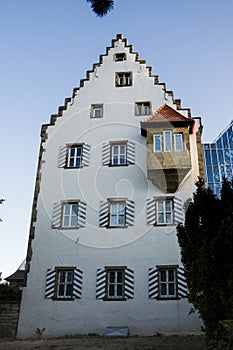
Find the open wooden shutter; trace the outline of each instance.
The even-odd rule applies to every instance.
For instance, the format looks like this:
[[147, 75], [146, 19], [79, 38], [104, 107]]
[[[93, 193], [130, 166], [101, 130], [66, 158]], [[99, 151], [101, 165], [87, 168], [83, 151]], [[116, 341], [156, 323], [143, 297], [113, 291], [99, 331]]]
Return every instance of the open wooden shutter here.
[[183, 223], [184, 218], [183, 209], [183, 205], [182, 200], [176, 197], [173, 199], [174, 205], [174, 223], [176, 224]]
[[134, 271], [128, 268], [126, 269], [125, 270], [125, 297], [131, 299], [134, 297]]
[[74, 271], [74, 275], [73, 290], [73, 294], [74, 298], [76, 298], [80, 299], [82, 295], [82, 288], [83, 278], [83, 274], [82, 270], [78, 269], [75, 269]]
[[158, 297], [159, 290], [158, 273], [158, 269], [156, 268], [149, 268], [148, 274], [149, 274], [148, 288], [149, 290], [149, 298], [154, 299]]
[[178, 296], [182, 298], [186, 298], [188, 293], [188, 290], [186, 282], [185, 273], [184, 268], [180, 267], [179, 267], [177, 271], [177, 275], [178, 289]]
[[58, 158], [58, 167], [61, 168], [65, 167], [66, 163], [67, 147], [65, 146], [61, 146], [59, 147]]
[[109, 143], [103, 143], [102, 148], [102, 165], [107, 166], [110, 164], [111, 157], [110, 153], [111, 151], [111, 147]]
[[56, 202], [58, 203], [54, 203], [53, 209], [52, 222], [52, 228], [57, 228], [61, 226], [61, 212], [62, 206], [61, 202]]
[[50, 299], [54, 297], [55, 285], [55, 281], [56, 273], [55, 269], [48, 269], [47, 272], [46, 282], [45, 293], [45, 297], [46, 299]]
[[97, 274], [96, 291], [96, 298], [99, 299], [103, 299], [105, 297], [106, 293], [106, 270], [104, 269], [97, 269]]
[[89, 166], [90, 152], [90, 145], [86, 144], [84, 144], [82, 150], [82, 166]]
[[109, 222], [109, 212], [108, 214], [109, 208], [108, 201], [101, 201], [100, 204], [99, 222], [100, 227], [107, 227]]
[[86, 203], [81, 201], [79, 201], [78, 206], [78, 215], [77, 220], [79, 228], [80, 227], [84, 227], [86, 222]]
[[147, 199], [147, 224], [150, 225], [155, 225], [156, 223], [156, 202], [154, 198], [150, 199]]
[[126, 225], [132, 226], [133, 224], [134, 226], [134, 218], [135, 214], [134, 201], [130, 200], [127, 200], [126, 203]]
[[135, 162], [135, 143], [132, 141], [128, 141], [127, 144], [127, 164], [134, 164]]

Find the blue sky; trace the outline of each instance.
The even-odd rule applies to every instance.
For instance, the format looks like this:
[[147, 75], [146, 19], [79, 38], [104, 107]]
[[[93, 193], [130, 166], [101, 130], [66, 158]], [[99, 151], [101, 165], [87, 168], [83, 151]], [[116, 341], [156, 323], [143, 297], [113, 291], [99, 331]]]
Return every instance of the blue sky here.
[[27, 244], [40, 138], [41, 124], [49, 122], [51, 114], [55, 114], [65, 98], [71, 96], [73, 88], [79, 86], [80, 79], [85, 78], [86, 73], [105, 51], [117, 33], [121, 33], [139, 54], [140, 59], [145, 59], [148, 66], [152, 66], [152, 73], [159, 76], [161, 82], [165, 82], [168, 90], [173, 90], [175, 98], [181, 98], [182, 107], [190, 107], [193, 116], [201, 116], [204, 127], [203, 142], [212, 141], [233, 119], [232, 105], [233, 57], [233, 2], [229, 0], [218, 1], [214, 0], [147, 0], [143, 1], [129, 0], [115, 0], [115, 9], [104, 18], [97, 18], [90, 9], [89, 4], [84, 0], [1, 0], [0, 5], [0, 65], [1, 137], [0, 158], [1, 162], [0, 183], [0, 196], [7, 200], [0, 208], [0, 217], [4, 220], [0, 225], [0, 270], [4, 277], [14, 272], [26, 256]]

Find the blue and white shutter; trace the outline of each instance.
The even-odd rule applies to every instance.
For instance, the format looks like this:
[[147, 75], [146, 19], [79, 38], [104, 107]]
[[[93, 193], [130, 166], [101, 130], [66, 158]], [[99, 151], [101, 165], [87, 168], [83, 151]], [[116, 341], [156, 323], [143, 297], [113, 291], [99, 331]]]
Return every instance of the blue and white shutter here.
[[188, 290], [186, 282], [185, 273], [184, 268], [180, 267], [177, 270], [177, 274], [178, 292], [178, 296], [181, 298], [186, 298], [188, 293]]
[[104, 269], [97, 269], [97, 274], [96, 291], [96, 298], [99, 299], [103, 299], [106, 295], [106, 270]]
[[134, 271], [128, 268], [126, 269], [125, 270], [125, 298], [127, 298], [132, 299], [134, 296]]
[[130, 200], [126, 200], [126, 225], [130, 226], [134, 225], [134, 220], [135, 212], [134, 201]]
[[73, 294], [74, 298], [80, 299], [82, 295], [82, 291], [83, 275], [83, 271], [79, 269], [74, 269], [74, 273], [73, 290]]
[[183, 223], [184, 217], [183, 209], [183, 205], [182, 200], [176, 197], [173, 199], [174, 207], [174, 223], [176, 224]]
[[155, 225], [156, 223], [156, 202], [154, 198], [150, 199], [147, 199], [147, 224], [150, 225]]
[[101, 227], [107, 227], [109, 223], [109, 206], [108, 201], [101, 201], [100, 204], [99, 221], [100, 228]]
[[54, 203], [53, 209], [52, 222], [52, 228], [57, 228], [61, 226], [61, 218], [62, 206], [61, 202], [56, 202], [58, 203]]
[[67, 151], [67, 147], [65, 146], [61, 146], [59, 147], [58, 158], [58, 167], [61, 168], [65, 167], [66, 163]]
[[86, 203], [82, 201], [79, 201], [78, 205], [78, 209], [77, 222], [79, 227], [84, 227], [86, 222]]
[[159, 291], [159, 282], [158, 269], [156, 268], [149, 268], [148, 275], [149, 280], [148, 281], [148, 286], [149, 298], [154, 299], [158, 297]]
[[135, 162], [135, 143], [132, 141], [128, 141], [127, 144], [127, 164], [134, 164]]
[[82, 153], [82, 166], [89, 166], [90, 152], [90, 145], [87, 144], [83, 144]]
[[103, 143], [102, 148], [102, 165], [107, 166], [110, 164], [111, 156], [110, 151], [111, 153], [111, 147], [109, 143]]
[[47, 272], [46, 282], [45, 293], [45, 297], [46, 299], [50, 299], [54, 297], [55, 287], [55, 283], [56, 273], [55, 269], [48, 269]]

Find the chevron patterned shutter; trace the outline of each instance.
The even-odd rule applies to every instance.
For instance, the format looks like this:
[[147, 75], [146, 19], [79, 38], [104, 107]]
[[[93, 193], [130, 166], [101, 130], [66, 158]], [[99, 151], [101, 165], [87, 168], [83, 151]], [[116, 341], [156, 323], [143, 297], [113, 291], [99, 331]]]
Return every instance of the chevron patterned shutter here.
[[182, 298], [186, 298], [188, 293], [188, 291], [186, 281], [184, 268], [180, 267], [179, 267], [177, 271], [178, 290], [178, 296]]
[[125, 297], [128, 298], [132, 299], [134, 296], [134, 271], [130, 269], [127, 268], [125, 271]]
[[79, 269], [75, 269], [74, 271], [74, 275], [73, 290], [73, 294], [74, 298], [76, 298], [80, 299], [82, 295], [82, 288], [83, 276], [83, 272]]
[[55, 203], [54, 204], [53, 209], [52, 224], [52, 228], [57, 228], [61, 226], [61, 214], [62, 204], [59, 202]]
[[63, 168], [66, 164], [66, 163], [67, 147], [65, 146], [61, 146], [59, 147], [58, 158], [58, 166], [59, 168]]
[[86, 203], [81, 201], [80, 201], [78, 205], [78, 215], [77, 220], [79, 228], [80, 227], [84, 227], [86, 222]]
[[150, 225], [155, 225], [156, 223], [156, 202], [154, 198], [150, 199], [147, 199], [147, 224]]
[[82, 154], [82, 166], [89, 166], [90, 152], [90, 145], [86, 144], [83, 145]]
[[97, 275], [96, 292], [96, 298], [99, 299], [103, 299], [105, 297], [106, 293], [106, 270], [104, 269], [97, 269]]
[[158, 269], [156, 268], [150, 268], [148, 272], [149, 276], [148, 275], [149, 279], [148, 287], [149, 289], [149, 298], [151, 298], [153, 299], [158, 297], [159, 290], [158, 275]]
[[45, 293], [45, 297], [46, 299], [50, 299], [53, 298], [55, 289], [55, 281], [56, 273], [55, 269], [48, 269], [47, 272], [46, 282]]
[[128, 141], [127, 146], [127, 164], [134, 164], [135, 162], [135, 143], [132, 141]]
[[100, 215], [99, 219], [99, 223], [100, 227], [106, 227], [108, 226], [109, 216], [109, 212], [108, 214], [109, 208], [108, 201], [101, 201], [100, 204], [100, 211], [99, 215]]
[[184, 216], [183, 213], [183, 205], [182, 200], [176, 197], [173, 199], [174, 203], [174, 223], [176, 224], [183, 223]]
[[110, 158], [111, 160], [110, 151], [111, 148], [109, 143], [103, 143], [102, 150], [102, 165], [107, 166], [110, 164]]
[[130, 200], [127, 200], [126, 203], [126, 225], [132, 226], [133, 224], [134, 226], [134, 216], [135, 214], [134, 201]]

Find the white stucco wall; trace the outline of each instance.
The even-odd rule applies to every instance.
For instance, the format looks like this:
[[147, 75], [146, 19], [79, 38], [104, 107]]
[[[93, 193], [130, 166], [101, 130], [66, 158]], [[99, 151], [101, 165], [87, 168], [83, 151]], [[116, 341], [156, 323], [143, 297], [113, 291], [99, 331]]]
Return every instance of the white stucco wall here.
[[[154, 85], [154, 77], [149, 77], [146, 65], [135, 61], [135, 54], [131, 53], [124, 41], [118, 40], [103, 58], [103, 64], [96, 68], [63, 113], [62, 117], [57, 118], [55, 125], [47, 128], [48, 137], [43, 146], [45, 150], [42, 161], [40, 190], [37, 207], [37, 219], [35, 223], [35, 236], [32, 242], [32, 256], [26, 289], [24, 287], [18, 331], [18, 337], [35, 337], [37, 328], [45, 328], [44, 335], [48, 337], [74, 334], [103, 333], [106, 326], [128, 326], [131, 335], [135, 334], [152, 335], [158, 332], [192, 332], [200, 330], [200, 321], [196, 315], [188, 315], [191, 306], [186, 299], [162, 301], [148, 298], [148, 269], [157, 265], [181, 265], [179, 249], [177, 241], [175, 225], [164, 227], [154, 227], [147, 225], [146, 214], [146, 199], [163, 195], [147, 178], [146, 139], [140, 132], [140, 121], [146, 118], [134, 115], [134, 101], [151, 101], [153, 113], [165, 103], [176, 109], [171, 97], [164, 93], [163, 85]], [[134, 271], [134, 298], [123, 301], [105, 301], [96, 299], [96, 270], [105, 266], [127, 266]], [[54, 301], [44, 297], [47, 270], [56, 266], [75, 266], [83, 270], [82, 298], [71, 301]], [[135, 201], [135, 221], [133, 226], [119, 229], [108, 229], [99, 227], [99, 201], [114, 197], [126, 197]], [[54, 203], [69, 199], [81, 199], [87, 203], [86, 224], [84, 228], [69, 230], [52, 229], [51, 223]], [[116, 140], [135, 140], [135, 164], [124, 167], [114, 167], [102, 166], [102, 143]], [[91, 146], [89, 166], [78, 169], [66, 169], [57, 166], [59, 147], [67, 144], [83, 142]], [[192, 195], [198, 174], [198, 163], [195, 131], [190, 137], [192, 169], [175, 195], [184, 201]], [[133, 71], [133, 85], [129, 87], [115, 87], [115, 72]], [[104, 118], [90, 118], [90, 104], [104, 104]], [[121, 62], [114, 62], [113, 55], [117, 52], [126, 52], [128, 60]], [[187, 116], [187, 111], [179, 111], [182, 115]], [[196, 120], [195, 129], [199, 128]]]

